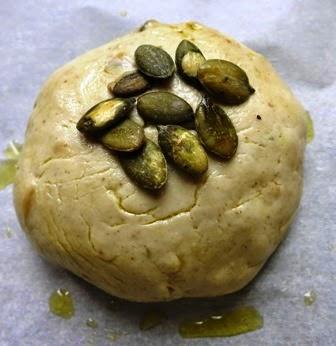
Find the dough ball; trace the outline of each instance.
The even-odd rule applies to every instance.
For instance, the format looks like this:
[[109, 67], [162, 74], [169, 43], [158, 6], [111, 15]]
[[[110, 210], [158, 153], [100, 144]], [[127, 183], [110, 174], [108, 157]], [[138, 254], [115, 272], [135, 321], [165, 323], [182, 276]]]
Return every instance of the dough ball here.
[[[204, 297], [224, 295], [239, 290], [253, 279], [283, 238], [298, 206], [301, 194], [303, 157], [306, 140], [305, 111], [265, 58], [230, 37], [196, 23], [168, 25], [150, 21], [138, 31], [112, 41], [77, 58], [52, 74], [42, 88], [29, 121], [15, 185], [15, 205], [22, 227], [40, 254], [48, 260], [63, 267], [113, 295], [130, 300], [143, 302], [172, 300], [183, 297]], [[140, 44], [151, 44], [163, 47], [173, 58], [177, 47], [182, 39], [188, 39], [199, 47], [207, 59], [219, 58], [231, 61], [245, 70], [256, 92], [242, 105], [224, 107], [238, 132], [239, 144], [235, 156], [227, 162], [209, 157], [209, 168], [205, 177], [197, 181], [189, 179], [169, 165], [169, 180], [161, 194], [153, 195], [137, 187], [124, 172], [115, 155], [98, 144], [88, 140], [76, 129], [76, 124], [82, 115], [95, 104], [110, 97], [107, 85], [114, 82], [125, 72], [135, 69], [134, 52]], [[201, 93], [175, 75], [171, 82], [164, 83], [164, 87], [185, 99], [195, 109], [201, 99]], [[147, 135], [156, 140], [156, 128], [146, 128]]]

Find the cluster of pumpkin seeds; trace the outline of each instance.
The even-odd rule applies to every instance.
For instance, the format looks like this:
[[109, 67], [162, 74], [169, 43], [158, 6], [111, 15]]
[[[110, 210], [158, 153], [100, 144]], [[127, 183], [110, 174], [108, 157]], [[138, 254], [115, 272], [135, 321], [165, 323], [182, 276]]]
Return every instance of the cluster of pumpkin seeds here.
[[[251, 86], [245, 72], [238, 66], [231, 62], [218, 59], [207, 60], [197, 46], [188, 40], [183, 40], [176, 49], [175, 63], [169, 54], [161, 48], [147, 44], [139, 46], [135, 52], [135, 60], [138, 70], [126, 73], [115, 83], [109, 84], [108, 88], [115, 97], [102, 101], [87, 111], [77, 123], [77, 129], [86, 135], [93, 136], [108, 149], [118, 153], [121, 165], [127, 174], [141, 187], [150, 190], [157, 190], [163, 187], [168, 179], [166, 158], [181, 170], [193, 176], [200, 176], [208, 170], [208, 157], [206, 151], [210, 152], [223, 159], [229, 159], [235, 154], [238, 143], [237, 133], [229, 117], [216, 101], [229, 105], [237, 105], [246, 101], [255, 91]], [[175, 72], [175, 64], [177, 72], [185, 81], [206, 92], [195, 113], [192, 108], [185, 100], [174, 94], [166, 91], [148, 91], [157, 81], [170, 79]], [[159, 146], [145, 137], [144, 127], [128, 117], [134, 107], [146, 123], [157, 124]], [[133, 96], [141, 95], [136, 100]], [[189, 130], [190, 126], [197, 132]]]

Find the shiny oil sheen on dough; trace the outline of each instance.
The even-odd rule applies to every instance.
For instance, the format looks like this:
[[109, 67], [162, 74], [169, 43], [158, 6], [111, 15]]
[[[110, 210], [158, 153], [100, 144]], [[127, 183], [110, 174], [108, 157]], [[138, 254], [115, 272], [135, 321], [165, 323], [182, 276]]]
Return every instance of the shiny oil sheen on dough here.
[[[306, 130], [304, 110], [265, 58], [229, 37], [196, 23], [169, 25], [151, 21], [138, 31], [112, 41], [79, 57], [53, 73], [41, 90], [29, 122], [15, 185], [15, 206], [22, 226], [31, 241], [43, 257], [67, 269], [113, 295], [135, 301], [162, 301], [185, 297], [204, 297], [221, 295], [236, 291], [246, 285], [258, 272], [283, 238], [299, 204], [302, 185], [302, 168]], [[140, 44], [151, 44], [163, 47], [173, 57], [181, 39], [189, 39], [197, 45], [208, 59], [221, 58], [237, 64], [245, 70], [256, 92], [242, 105], [225, 108], [237, 130], [239, 143], [236, 155], [228, 162], [210, 159], [207, 176], [199, 182], [188, 180], [170, 165], [168, 183], [160, 195], [154, 196], [140, 189], [125, 175], [115, 156], [101, 146], [85, 139], [76, 129], [76, 123], [87, 110], [97, 103], [110, 97], [107, 85], [119, 78], [121, 74], [134, 68], [134, 51]], [[200, 94], [176, 77], [164, 86], [185, 99], [195, 108], [200, 100]], [[148, 129], [146, 134], [155, 140], [155, 129]]]

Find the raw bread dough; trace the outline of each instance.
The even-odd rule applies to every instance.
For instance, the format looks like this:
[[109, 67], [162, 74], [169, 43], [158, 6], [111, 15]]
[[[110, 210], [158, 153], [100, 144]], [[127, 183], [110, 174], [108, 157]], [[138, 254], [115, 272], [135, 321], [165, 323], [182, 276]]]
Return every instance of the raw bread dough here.
[[[306, 134], [305, 111], [265, 58], [229, 37], [196, 23], [169, 25], [151, 21], [138, 31], [112, 41], [79, 57], [55, 72], [43, 86], [30, 119], [15, 184], [15, 205], [22, 227], [40, 254], [113, 295], [135, 301], [160, 301], [186, 297], [202, 297], [222, 295], [239, 290], [255, 276], [283, 238], [299, 203], [302, 184], [302, 167]], [[169, 166], [168, 186], [156, 197], [140, 189], [125, 175], [115, 156], [99, 145], [89, 141], [76, 130], [76, 123], [87, 110], [97, 103], [110, 97], [107, 85], [119, 78], [121, 74], [134, 68], [134, 51], [141, 43], [162, 46], [173, 58], [177, 46], [183, 38], [191, 40], [201, 49], [206, 58], [220, 58], [234, 62], [245, 70], [256, 92], [244, 103], [238, 106], [224, 107], [236, 127], [239, 138], [238, 151], [231, 161], [225, 162], [210, 158], [208, 175], [197, 182], [189, 180]], [[165, 87], [184, 98], [195, 108], [200, 100], [200, 94], [175, 76]], [[155, 130], [150, 128], [146, 130], [148, 136], [155, 139]]]

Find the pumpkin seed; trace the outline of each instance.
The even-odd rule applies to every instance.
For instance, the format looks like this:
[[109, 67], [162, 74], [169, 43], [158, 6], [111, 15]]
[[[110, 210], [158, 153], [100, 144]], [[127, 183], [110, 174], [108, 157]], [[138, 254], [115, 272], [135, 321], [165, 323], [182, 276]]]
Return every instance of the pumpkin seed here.
[[137, 108], [139, 115], [140, 115], [147, 120], [157, 123], [164, 124], [176, 124], [193, 118], [193, 111], [190, 105], [186, 101], [174, 94], [169, 92], [156, 91], [147, 93], [139, 97], [137, 101]]
[[138, 72], [125, 73], [118, 81], [117, 81], [115, 85], [109, 84], [108, 87], [109, 89], [115, 96], [124, 97], [134, 96], [143, 92], [150, 88], [150, 83], [146, 80], [144, 76]]
[[130, 119], [126, 119], [119, 124], [115, 127], [110, 130], [105, 134], [101, 137], [101, 141], [107, 148], [118, 151], [126, 151], [128, 152], [136, 150], [140, 148], [144, 141], [144, 131], [143, 127], [139, 125]]
[[167, 166], [166, 161], [159, 147], [153, 142], [147, 139], [142, 148], [138, 151], [120, 156], [120, 161], [123, 168], [130, 178], [134, 180], [140, 187], [151, 190], [157, 190], [163, 187], [167, 180]]
[[183, 57], [182, 62], [182, 69], [184, 74], [188, 77], [192, 78], [196, 78], [197, 76], [198, 70], [201, 64], [202, 65], [205, 61], [205, 59], [202, 54], [194, 52], [189, 52]]
[[209, 98], [205, 98], [198, 107], [196, 111], [195, 120], [196, 129], [200, 139], [209, 151], [225, 159], [229, 159], [235, 154], [238, 144], [238, 137], [235, 129], [230, 119], [221, 107], [211, 102]]
[[177, 71], [184, 77], [193, 79], [197, 77], [197, 73], [199, 66], [205, 62], [205, 58], [200, 50], [196, 45], [191, 42], [187, 40], [182, 40], [178, 46], [176, 50], [175, 57], [175, 62], [177, 67]]
[[138, 47], [135, 52], [135, 60], [138, 67], [141, 72], [150, 77], [155, 78], [163, 79], [168, 78], [173, 74], [175, 70], [175, 66], [173, 61], [169, 54], [161, 48], [151, 45], [146, 44]]
[[164, 154], [168, 157], [180, 168], [186, 172], [193, 175], [199, 175], [204, 173], [208, 167], [208, 160], [207, 155], [197, 137], [189, 131], [179, 126], [173, 125], [162, 126], [158, 126], [158, 142]]
[[248, 78], [245, 72], [238, 66], [228, 61], [217, 59], [206, 60], [199, 68], [197, 76], [204, 88], [212, 95], [218, 98], [225, 103], [234, 105], [244, 103], [249, 97], [249, 96], [256, 91], [250, 86]]
[[135, 101], [134, 99], [127, 99], [116, 98], [103, 101], [94, 106], [86, 112], [78, 122], [76, 128], [81, 132], [90, 134], [95, 133], [101, 130], [108, 128], [123, 118], [130, 112], [134, 105]]
[[179, 127], [180, 126], [186, 129], [191, 130], [195, 130], [195, 124], [194, 117], [193, 119], [183, 122], [179, 123]]

